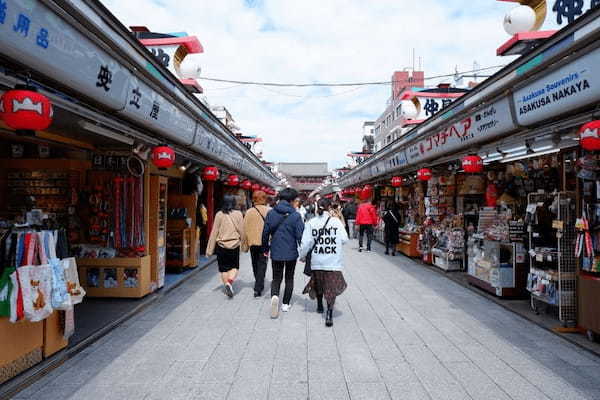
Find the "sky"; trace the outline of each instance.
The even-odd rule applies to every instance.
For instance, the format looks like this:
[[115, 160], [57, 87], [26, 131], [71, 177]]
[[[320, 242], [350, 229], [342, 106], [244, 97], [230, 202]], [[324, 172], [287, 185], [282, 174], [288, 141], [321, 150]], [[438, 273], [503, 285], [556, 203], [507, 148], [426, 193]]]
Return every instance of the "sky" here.
[[[104, 0], [105, 5], [127, 26], [142, 25], [156, 32], [185, 32], [198, 37], [204, 48], [201, 58], [202, 76], [234, 80], [297, 83], [328, 82], [366, 82], [391, 80], [392, 72], [412, 66], [412, 53], [415, 48], [417, 67], [420, 56], [426, 77], [473, 69], [474, 62], [483, 67], [509, 63], [510, 59], [495, 57], [496, 49], [509, 38], [502, 28], [503, 15], [515, 5], [492, 0], [221, 0]], [[210, 106], [226, 106], [243, 133], [263, 137], [264, 159], [276, 162], [328, 162], [331, 169], [348, 163], [346, 153], [361, 149], [362, 122], [376, 119], [385, 109], [391, 90], [388, 85], [353, 88], [276, 88], [201, 81]], [[427, 85], [440, 84], [439, 80], [426, 80]]]

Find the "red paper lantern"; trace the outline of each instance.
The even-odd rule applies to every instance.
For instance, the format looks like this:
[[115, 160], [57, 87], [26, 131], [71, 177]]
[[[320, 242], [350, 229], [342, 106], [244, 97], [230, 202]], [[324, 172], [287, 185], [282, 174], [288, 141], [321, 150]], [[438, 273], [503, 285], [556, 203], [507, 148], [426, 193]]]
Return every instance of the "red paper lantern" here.
[[151, 160], [158, 169], [163, 170], [170, 168], [175, 162], [175, 151], [171, 147], [164, 145], [155, 147], [152, 151]]
[[263, 185], [262, 187], [261, 185], [261, 190], [266, 193], [268, 194], [270, 191], [271, 190], [267, 187]]
[[229, 175], [226, 182], [226, 185], [234, 187], [239, 185], [240, 184], [240, 180], [238, 175]]
[[219, 171], [216, 167], [212, 166], [207, 166], [209, 167], [205, 167], [202, 173], [202, 177], [204, 180], [213, 182], [218, 180], [219, 176]]
[[252, 191], [259, 191], [261, 190], [261, 186], [257, 183], [256, 183], [252, 185]]
[[48, 128], [52, 122], [53, 112], [53, 108], [49, 99], [45, 96], [29, 88], [25, 89], [20, 89], [10, 90], [4, 93], [0, 98], [0, 118], [11, 128], [20, 131], [30, 131], [43, 130]]
[[402, 177], [398, 176], [396, 176], [391, 179], [391, 185], [394, 187], [399, 187], [401, 186], [403, 181]]
[[350, 195], [354, 195], [356, 193], [356, 189], [354, 188], [349, 188], [348, 187], [347, 192]]
[[484, 165], [482, 158], [476, 155], [470, 155], [462, 158], [462, 166], [463, 170], [467, 173], [479, 173], [483, 172]]
[[596, 120], [585, 124], [581, 127], [579, 132], [580, 142], [580, 146], [584, 149], [588, 151], [596, 151], [600, 150], [600, 137], [599, 133], [600, 127], [600, 120]]
[[360, 192], [360, 198], [363, 200], [367, 200], [373, 196], [373, 186], [369, 185], [365, 185], [361, 191]]
[[432, 171], [428, 168], [422, 168], [417, 171], [417, 178], [421, 181], [427, 181], [431, 179], [432, 177]]
[[244, 180], [240, 185], [241, 188], [245, 190], [250, 190], [252, 188], [252, 184], [250, 180]]

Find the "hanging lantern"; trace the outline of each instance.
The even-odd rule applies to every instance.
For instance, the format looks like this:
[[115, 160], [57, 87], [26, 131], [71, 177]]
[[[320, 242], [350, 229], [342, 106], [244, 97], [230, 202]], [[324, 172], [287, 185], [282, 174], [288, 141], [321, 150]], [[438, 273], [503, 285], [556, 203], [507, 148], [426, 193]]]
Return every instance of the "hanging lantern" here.
[[254, 184], [253, 184], [251, 188], [252, 188], [252, 191], [259, 191], [261, 190], [261, 186], [257, 183], [256, 183]]
[[151, 156], [151, 160], [154, 165], [160, 170], [164, 170], [170, 168], [175, 162], [175, 151], [171, 147], [164, 145], [153, 147]]
[[269, 193], [270, 189], [267, 187], [263, 185], [260, 190], [261, 190], [266, 193]]
[[240, 184], [240, 180], [238, 175], [229, 175], [226, 182], [226, 185], [234, 187], [239, 185]]
[[585, 124], [581, 127], [579, 132], [580, 142], [580, 146], [584, 149], [588, 151], [596, 151], [600, 150], [600, 136], [599, 132], [600, 128], [600, 120], [596, 120]]
[[483, 172], [484, 166], [482, 158], [477, 155], [470, 155], [462, 158], [462, 166], [463, 170], [467, 173], [479, 173]]
[[252, 188], [252, 184], [250, 180], [244, 180], [240, 185], [241, 188], [245, 190], [250, 190]]
[[347, 193], [350, 195], [354, 195], [356, 193], [356, 189], [352, 187], [347, 189]]
[[202, 174], [202, 178], [207, 181], [213, 182], [218, 180], [219, 176], [219, 170], [215, 167], [213, 166], [209, 166], [204, 168]]
[[421, 181], [429, 181], [432, 177], [432, 171], [428, 168], [422, 168], [417, 171], [417, 178]]
[[402, 177], [398, 176], [396, 176], [391, 179], [391, 185], [396, 188], [401, 186], [403, 182], [403, 181]]
[[360, 198], [363, 200], [367, 200], [373, 196], [373, 186], [371, 185], [365, 185], [361, 191], [360, 192]]
[[47, 129], [52, 122], [53, 112], [53, 108], [49, 99], [45, 96], [39, 93], [33, 88], [21, 85], [17, 85], [16, 89], [5, 92], [0, 98], [0, 118], [11, 128], [22, 134], [30, 134], [34, 131]]

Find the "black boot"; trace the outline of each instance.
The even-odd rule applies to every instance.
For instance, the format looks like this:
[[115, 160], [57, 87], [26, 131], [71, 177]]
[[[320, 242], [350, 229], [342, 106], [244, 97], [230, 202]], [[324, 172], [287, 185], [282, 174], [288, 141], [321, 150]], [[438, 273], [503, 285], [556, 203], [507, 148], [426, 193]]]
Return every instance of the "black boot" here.
[[333, 310], [332, 308], [328, 308], [327, 310], [325, 324], [328, 327], [332, 327], [333, 325], [333, 319], [332, 321], [333, 315]]
[[322, 295], [317, 297], [317, 313], [318, 313], [322, 314], [324, 311], [323, 303], [323, 299]]

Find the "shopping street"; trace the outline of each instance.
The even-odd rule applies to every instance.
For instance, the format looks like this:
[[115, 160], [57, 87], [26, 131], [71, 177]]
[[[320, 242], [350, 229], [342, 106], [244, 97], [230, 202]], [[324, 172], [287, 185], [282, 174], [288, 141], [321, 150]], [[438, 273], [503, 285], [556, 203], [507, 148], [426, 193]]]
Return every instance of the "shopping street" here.
[[237, 294], [231, 301], [223, 295], [214, 264], [197, 274], [154, 306], [139, 314], [14, 398], [19, 399], [79, 398], [96, 399], [447, 399], [600, 399], [600, 359], [431, 270], [405, 257], [384, 257], [380, 245], [371, 253], [357, 253], [354, 240], [345, 248], [347, 290], [338, 300], [333, 329], [325, 328], [321, 315], [315, 313], [315, 302], [299, 294], [306, 279], [297, 271], [292, 310], [276, 320], [269, 319], [269, 297], [253, 298], [253, 279], [248, 255], [242, 255], [241, 278], [236, 284]]

